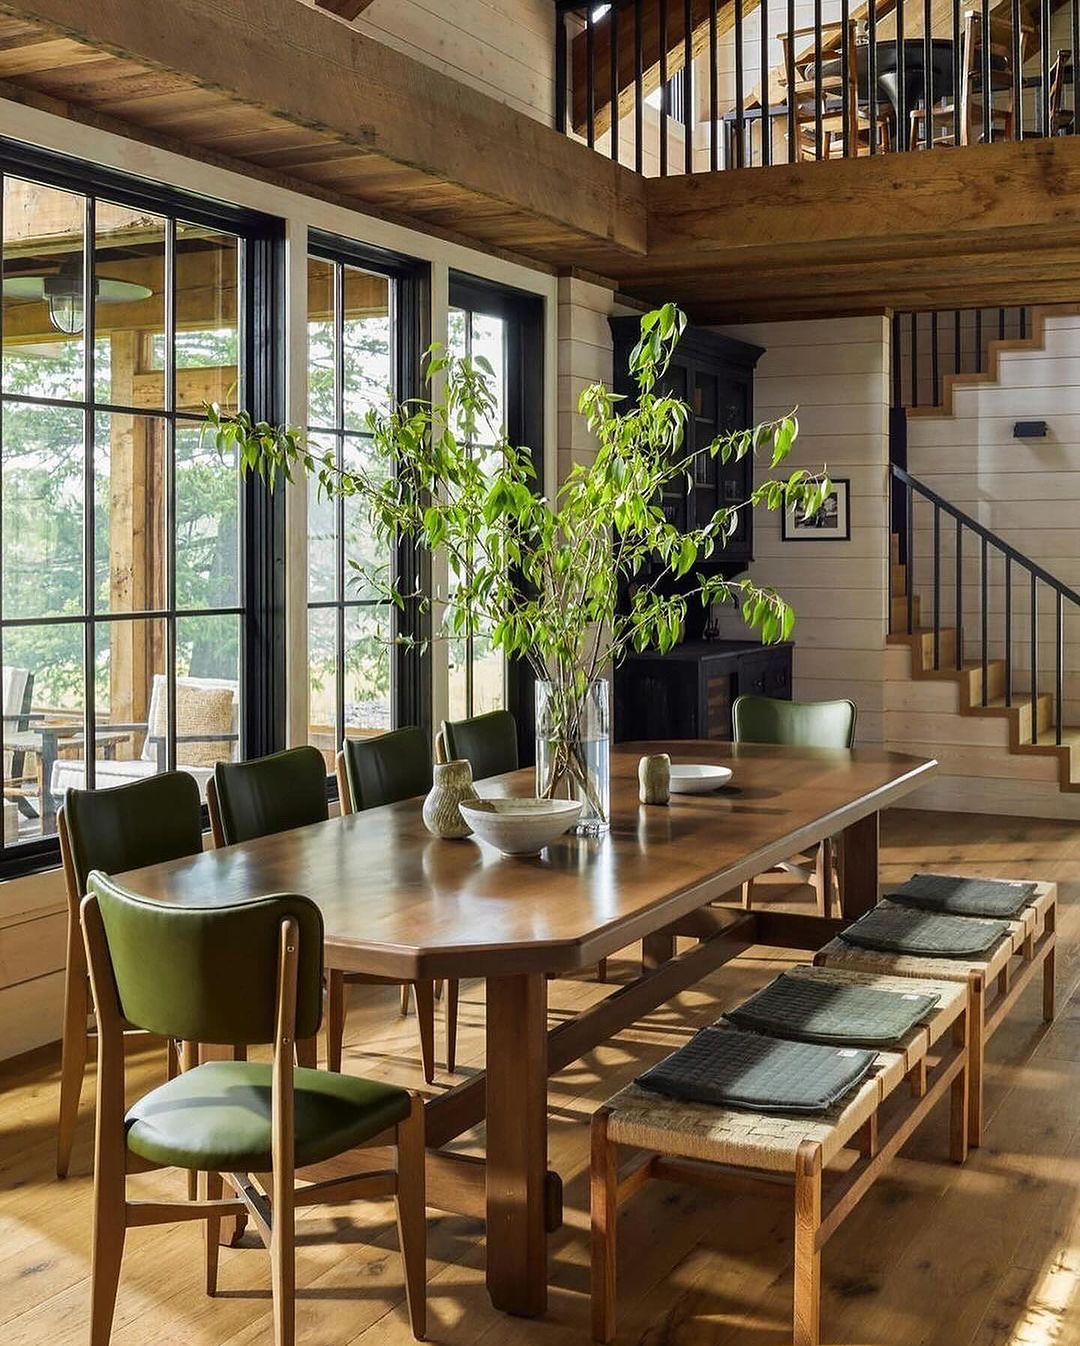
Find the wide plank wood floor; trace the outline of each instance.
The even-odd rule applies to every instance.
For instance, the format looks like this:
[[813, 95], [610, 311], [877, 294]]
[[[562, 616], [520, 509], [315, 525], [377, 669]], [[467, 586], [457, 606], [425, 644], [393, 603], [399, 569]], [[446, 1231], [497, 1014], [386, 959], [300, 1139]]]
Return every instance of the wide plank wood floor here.
[[[898, 879], [919, 868], [1058, 880], [1061, 885], [1058, 1022], [1047, 1032], [1040, 1022], [1039, 987], [1034, 984], [990, 1048], [987, 1144], [960, 1170], [947, 1164], [944, 1116], [932, 1119], [826, 1248], [824, 1268], [823, 1341], [876, 1346], [1080, 1346], [1080, 829], [1071, 823], [896, 811], [884, 819], [884, 877]], [[785, 954], [756, 949], [553, 1079], [549, 1095], [552, 1164], [566, 1179], [566, 1226], [552, 1239], [550, 1312], [543, 1322], [509, 1319], [491, 1310], [484, 1287], [481, 1226], [471, 1219], [432, 1215], [429, 1228], [429, 1338], [453, 1346], [567, 1346], [588, 1341], [587, 1155], [589, 1115], [603, 1098], [772, 975]], [[654, 1183], [625, 1207], [620, 1228], [620, 1341], [655, 1346], [768, 1346], [790, 1340], [791, 1226], [788, 1198], [781, 1192], [731, 1196]], [[53, 1176], [56, 1053], [46, 1052], [0, 1068], [0, 1338], [4, 1346], [64, 1346], [85, 1341], [90, 1209], [91, 1101], [87, 1090], [71, 1179], [60, 1185]], [[201, 1287], [201, 1230], [192, 1225], [129, 1232], [113, 1340], [117, 1346], [234, 1346], [271, 1341], [268, 1261], [254, 1240], [222, 1253], [219, 1296], [208, 1300]], [[390, 1203], [372, 1203], [303, 1217], [298, 1231], [299, 1341], [307, 1346], [404, 1346], [410, 1339]], [[414, 1018], [399, 1019], [393, 993], [366, 992], [351, 1004], [346, 1037], [346, 1069], [417, 1085], [421, 1080]], [[458, 1051], [461, 1072], [483, 1063], [483, 986], [464, 986]], [[552, 1021], [606, 995], [605, 987], [585, 980], [551, 983]], [[142, 1090], [160, 1079], [162, 1053], [142, 1051], [131, 1062], [131, 1089]], [[171, 1172], [137, 1179], [139, 1192], [177, 1195], [181, 1179]], [[774, 900], [799, 900], [777, 888]], [[615, 960], [614, 977], [632, 970]]]

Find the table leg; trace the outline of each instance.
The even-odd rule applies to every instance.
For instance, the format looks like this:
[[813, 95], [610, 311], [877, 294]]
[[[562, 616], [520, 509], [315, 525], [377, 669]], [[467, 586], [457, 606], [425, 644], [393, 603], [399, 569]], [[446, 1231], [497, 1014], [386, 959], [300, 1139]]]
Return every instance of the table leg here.
[[642, 941], [642, 965], [643, 971], [654, 970], [675, 957], [676, 953], [676, 936], [661, 932], [645, 936]]
[[486, 1144], [487, 1288], [494, 1307], [525, 1318], [544, 1313], [547, 1301], [547, 1238], [545, 1230], [545, 1189], [547, 1177], [547, 1069], [546, 976], [534, 973], [487, 978]]
[[842, 854], [841, 869], [842, 876], [841, 915], [848, 920], [853, 920], [870, 910], [877, 904], [879, 892], [879, 829], [880, 815], [875, 812], [848, 827], [841, 833], [840, 840]]

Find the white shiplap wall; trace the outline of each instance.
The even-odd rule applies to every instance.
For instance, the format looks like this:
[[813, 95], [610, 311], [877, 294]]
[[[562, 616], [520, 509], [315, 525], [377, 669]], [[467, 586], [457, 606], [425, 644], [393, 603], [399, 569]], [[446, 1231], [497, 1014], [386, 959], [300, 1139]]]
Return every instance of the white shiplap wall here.
[[[794, 605], [798, 618], [795, 634], [794, 695], [800, 701], [850, 696], [859, 705], [859, 742], [882, 742], [887, 621], [889, 340], [886, 319], [879, 317], [854, 318], [747, 325], [723, 329], [729, 334], [766, 348], [755, 376], [755, 418], [761, 422], [797, 408], [801, 431], [787, 467], [827, 468], [832, 477], [851, 479], [851, 540], [847, 542], [782, 542], [779, 516], [760, 510], [755, 521], [755, 560], [750, 573], [756, 582], [775, 586]], [[737, 634], [738, 619], [728, 612], [723, 618], [726, 633]], [[767, 465], [759, 464], [756, 475], [760, 479]]]

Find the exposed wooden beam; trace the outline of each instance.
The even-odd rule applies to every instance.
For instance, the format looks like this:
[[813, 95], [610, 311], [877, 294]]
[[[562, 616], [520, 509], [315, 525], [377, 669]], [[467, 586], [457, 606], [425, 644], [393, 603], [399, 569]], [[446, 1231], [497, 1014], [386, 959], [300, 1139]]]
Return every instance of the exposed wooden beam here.
[[[0, 78], [143, 132], [160, 133], [200, 150], [271, 168], [285, 163], [290, 176], [372, 208], [554, 265], [567, 261], [603, 272], [608, 256], [645, 251], [644, 183], [631, 172], [605, 160], [547, 126], [293, 0], [181, 0], [148, 9], [143, 0], [102, 0], [75, 6], [68, 0], [5, 0], [0, 5]], [[34, 28], [49, 55], [32, 60]]]
[[362, 12], [369, 7], [373, 0], [315, 0], [318, 7], [349, 21], [355, 19]]

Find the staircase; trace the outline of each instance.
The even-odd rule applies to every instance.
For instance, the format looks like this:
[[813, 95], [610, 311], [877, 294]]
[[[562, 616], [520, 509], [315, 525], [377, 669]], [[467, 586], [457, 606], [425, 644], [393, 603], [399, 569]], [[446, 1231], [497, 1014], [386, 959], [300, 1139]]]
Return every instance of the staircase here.
[[[947, 694], [915, 706], [913, 718], [925, 721], [951, 710], [963, 717], [997, 722], [997, 733], [989, 723], [954, 747], [954, 754], [970, 748], [967, 768], [999, 744], [1018, 759], [1014, 773], [1023, 790], [1037, 792], [1049, 782], [1064, 794], [1080, 794], [1080, 725], [1067, 725], [1063, 665], [1065, 620], [1080, 612], [1079, 595], [899, 467], [893, 467], [894, 517], [903, 520], [903, 528], [891, 536], [889, 645], [910, 651], [910, 678], [916, 683], [931, 681], [956, 687], [955, 701]], [[924, 536], [930, 580], [922, 595], [913, 591], [911, 569], [918, 538]], [[991, 613], [991, 578], [1002, 577], [1003, 612]], [[1042, 809], [1051, 816], [1075, 816], [1073, 809]], [[973, 604], [968, 593], [974, 582], [979, 596]], [[915, 528], [917, 511], [929, 527]], [[1014, 610], [1022, 597], [1027, 609], [1019, 614]], [[898, 732], [904, 724], [903, 714], [896, 714]], [[1048, 630], [1052, 654], [1045, 657]], [[893, 747], [905, 746], [893, 732]], [[998, 770], [997, 780], [1010, 779]]]

